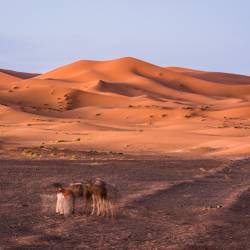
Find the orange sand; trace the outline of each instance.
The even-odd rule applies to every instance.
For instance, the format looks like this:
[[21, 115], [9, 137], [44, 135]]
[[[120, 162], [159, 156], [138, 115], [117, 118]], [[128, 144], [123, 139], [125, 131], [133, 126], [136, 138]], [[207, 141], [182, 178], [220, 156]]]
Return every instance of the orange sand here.
[[127, 57], [109, 61], [78, 61], [43, 74], [37, 75], [4, 70], [0, 70], [0, 149], [25, 146], [38, 146], [42, 143], [59, 147], [87, 150], [103, 150], [136, 153], [185, 153], [209, 156], [240, 155], [247, 155], [250, 151], [250, 77], [240, 75], [212, 72], [208, 72], [172, 67], [161, 67], [133, 58]]

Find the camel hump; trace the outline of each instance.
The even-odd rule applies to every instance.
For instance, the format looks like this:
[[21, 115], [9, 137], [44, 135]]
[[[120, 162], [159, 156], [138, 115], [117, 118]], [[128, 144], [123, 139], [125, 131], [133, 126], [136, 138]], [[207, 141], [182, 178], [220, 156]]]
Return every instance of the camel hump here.
[[106, 182], [104, 181], [100, 178], [96, 178], [95, 183], [94, 184], [98, 186], [106, 186]]

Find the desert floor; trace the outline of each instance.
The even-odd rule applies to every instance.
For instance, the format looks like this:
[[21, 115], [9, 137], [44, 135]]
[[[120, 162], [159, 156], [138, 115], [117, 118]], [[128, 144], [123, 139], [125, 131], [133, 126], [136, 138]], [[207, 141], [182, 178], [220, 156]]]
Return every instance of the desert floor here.
[[[98, 154], [94, 152], [86, 152], [85, 159], [77, 160], [20, 160], [1, 159], [0, 164], [0, 183], [1, 187], [0, 214], [1, 219], [0, 234], [1, 249], [100, 249], [153, 249], [212, 250], [216, 249], [245, 250], [250, 249], [249, 237], [250, 233], [250, 160], [246, 158], [232, 160], [186, 159], [179, 157], [140, 157], [112, 154]], [[64, 218], [54, 213], [55, 197], [54, 191], [51, 187], [52, 182], [61, 182], [65, 183], [83, 181], [97, 177], [101, 177], [119, 190], [113, 198], [117, 206], [117, 219], [85, 215], [82, 208], [83, 202], [79, 201], [76, 214], [69, 218]]]

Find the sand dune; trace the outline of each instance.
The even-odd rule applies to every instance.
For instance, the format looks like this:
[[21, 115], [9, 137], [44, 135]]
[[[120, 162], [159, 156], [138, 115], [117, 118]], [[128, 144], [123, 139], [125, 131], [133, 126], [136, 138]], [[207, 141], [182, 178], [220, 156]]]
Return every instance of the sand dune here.
[[0, 72], [3, 73], [7, 74], [7, 75], [16, 77], [22, 79], [28, 79], [39, 75], [40, 74], [31, 73], [21, 72], [10, 70], [4, 69], [0, 69]]
[[[53, 145], [53, 140], [47, 141], [46, 136], [56, 141], [58, 136], [66, 137], [70, 145], [75, 144], [69, 133], [76, 131], [85, 132], [91, 131], [91, 136], [76, 145], [84, 149], [91, 147], [100, 150], [116, 150], [128, 152], [157, 153], [185, 152], [190, 153], [223, 154], [223, 152], [233, 152], [233, 148], [247, 142], [246, 137], [250, 135], [250, 111], [249, 107], [250, 93], [250, 77], [235, 74], [211, 72], [173, 67], [161, 67], [130, 57], [107, 61], [93, 61], [81, 60], [58, 68], [40, 75], [36, 74], [22, 73], [9, 70], [0, 70], [0, 100], [1, 134], [7, 144], [19, 141], [23, 139], [27, 145], [45, 142]], [[22, 133], [16, 134], [14, 128], [5, 129], [8, 124], [16, 126]], [[223, 128], [232, 131], [232, 136], [228, 133], [222, 133]], [[216, 131], [212, 133], [205, 133], [211, 128]], [[233, 137], [230, 151], [228, 143]], [[41, 119], [36, 123], [35, 117]], [[53, 119], [53, 124], [47, 121]], [[66, 130], [68, 135], [63, 134]], [[199, 133], [195, 131], [204, 131]], [[239, 154], [239, 150], [235, 151]]]
[[231, 84], [249, 84], [250, 78], [249, 76], [245, 76], [243, 75], [226, 73], [218, 72], [208, 72], [197, 70], [189, 69], [174, 67], [169, 67], [165, 68], [175, 72], [184, 74], [185, 75], [193, 76], [193, 77], [204, 80], [209, 81], [220, 83]]
[[10, 75], [0, 71], [0, 83], [4, 84], [5, 82], [6, 84], [9, 83], [14, 82], [20, 80], [20, 78]]
[[[184, 94], [198, 94], [208, 96], [221, 97], [240, 97], [249, 95], [250, 93], [249, 77], [219, 73], [197, 73], [197, 71], [193, 71], [185, 74], [182, 72], [177, 72], [171, 68], [165, 68], [157, 66], [132, 58], [122, 58], [117, 60], [107, 61], [80, 61], [62, 67], [42, 75], [37, 78], [42, 79], [66, 79], [70, 81], [76, 81], [80, 83], [84, 83], [99, 80], [110, 82], [116, 82], [129, 85], [133, 88], [142, 89], [151, 92], [164, 95], [169, 97], [169, 92], [176, 90]], [[236, 80], [237, 80], [234, 85], [230, 84]], [[215, 77], [218, 77], [218, 81], [216, 81]], [[225, 84], [222, 84], [222, 78]], [[174, 96], [179, 94], [173, 93]], [[206, 75], [203, 78], [202, 75]]]

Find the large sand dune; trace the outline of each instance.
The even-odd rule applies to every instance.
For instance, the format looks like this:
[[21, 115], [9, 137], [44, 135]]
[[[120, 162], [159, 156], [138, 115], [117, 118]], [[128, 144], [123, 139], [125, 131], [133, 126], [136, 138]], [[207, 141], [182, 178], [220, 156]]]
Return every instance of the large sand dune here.
[[173, 67], [161, 67], [133, 58], [127, 57], [108, 61], [89, 61], [81, 60], [40, 75], [23, 73], [7, 70], [0, 70], [0, 140], [2, 144], [2, 150], [17, 147], [25, 147], [38, 146], [42, 143], [58, 147], [94, 150], [108, 150], [135, 153], [188, 153], [198, 155], [241, 155], [250, 153], [250, 110], [249, 106], [250, 94], [250, 77], [227, 73], [209, 72]]

